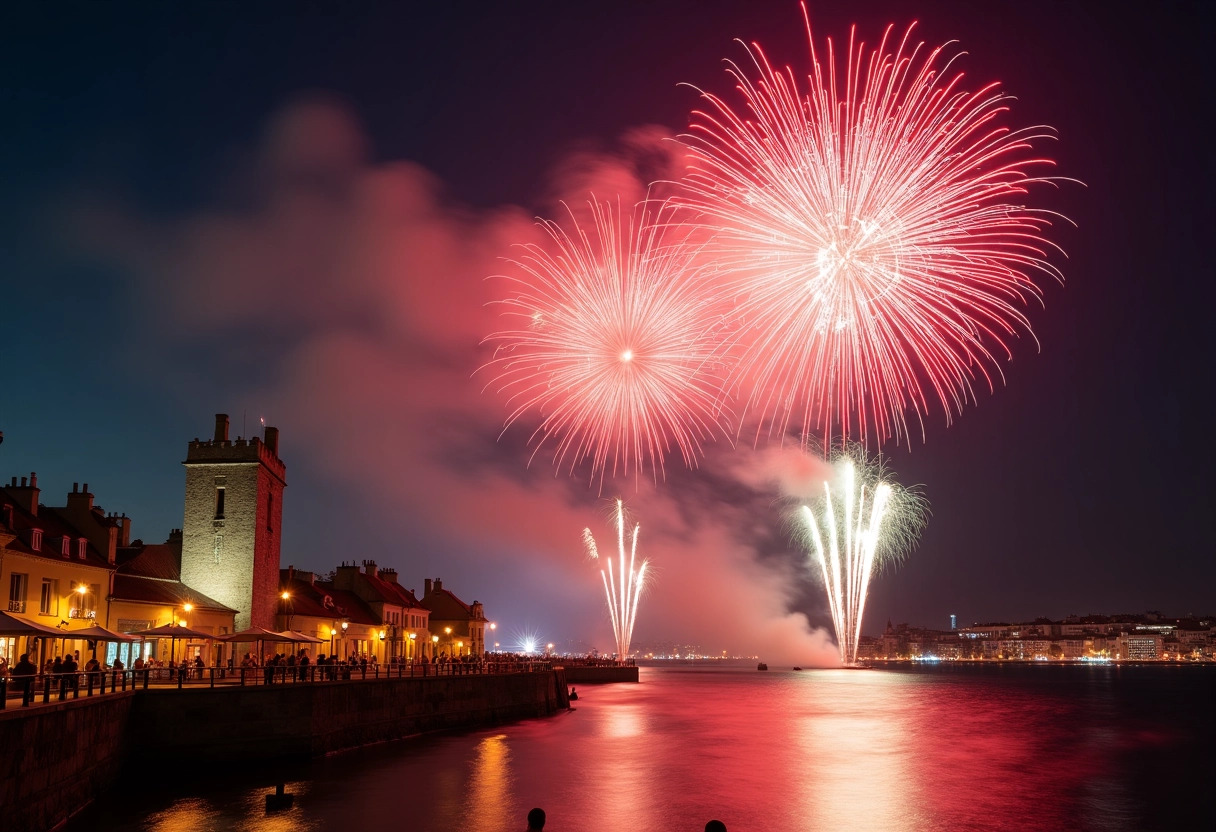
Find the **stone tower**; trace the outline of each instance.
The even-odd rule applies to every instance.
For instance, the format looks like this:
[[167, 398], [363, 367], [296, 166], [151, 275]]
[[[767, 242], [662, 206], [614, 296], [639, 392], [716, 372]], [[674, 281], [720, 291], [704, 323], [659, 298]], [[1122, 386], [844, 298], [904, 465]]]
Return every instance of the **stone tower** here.
[[228, 439], [229, 420], [226, 414], [216, 414], [214, 439], [190, 441], [185, 462], [186, 480], [181, 579], [187, 585], [237, 611], [235, 625], [238, 632], [254, 625], [273, 630], [279, 582], [282, 500], [285, 483], [285, 466], [278, 456], [278, 429], [265, 427], [265, 440], [237, 438], [234, 442]]

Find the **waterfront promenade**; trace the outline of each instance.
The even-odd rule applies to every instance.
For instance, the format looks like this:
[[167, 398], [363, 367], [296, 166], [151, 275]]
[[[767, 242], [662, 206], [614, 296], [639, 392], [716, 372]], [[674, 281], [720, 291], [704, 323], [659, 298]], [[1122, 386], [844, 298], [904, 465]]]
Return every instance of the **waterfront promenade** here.
[[[126, 771], [148, 784], [189, 771], [208, 772], [274, 765], [438, 730], [473, 728], [553, 715], [569, 707], [564, 670], [545, 660], [353, 667], [330, 678], [323, 668], [284, 668], [208, 669], [183, 675], [164, 668], [76, 675], [36, 679], [40, 686], [36, 704], [24, 708], [13, 690], [0, 714], [0, 744], [7, 752], [0, 761], [0, 805], [5, 806], [4, 832], [50, 829], [115, 784]], [[171, 771], [159, 763], [174, 760]]]
[[[372, 681], [384, 679], [423, 678], [545, 672], [554, 668], [553, 660], [503, 660], [468, 662], [369, 664], [333, 664], [300, 666], [272, 665], [230, 668], [180, 666], [172, 668], [161, 667], [126, 670], [106, 670], [65, 674], [41, 673], [30, 679], [33, 691], [30, 707], [73, 699], [86, 698], [135, 690], [232, 687]], [[0, 709], [22, 706], [22, 680], [18, 677], [0, 678]]]

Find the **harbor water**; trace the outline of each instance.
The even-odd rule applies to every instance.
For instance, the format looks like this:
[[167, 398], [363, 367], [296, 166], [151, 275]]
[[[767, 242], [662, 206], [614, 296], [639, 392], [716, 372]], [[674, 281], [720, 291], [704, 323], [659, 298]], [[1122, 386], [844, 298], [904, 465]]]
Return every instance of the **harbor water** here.
[[[710, 818], [720, 818], [731, 832], [806, 832], [816, 830], [1216, 830], [1216, 665], [1101, 666], [949, 663], [866, 670], [805, 670], [714, 662], [642, 667], [640, 683], [579, 687], [571, 712], [482, 731], [424, 736], [272, 769], [175, 777], [171, 759], [161, 771], [125, 774], [119, 787], [72, 820], [68, 830], [281, 830], [388, 829], [424, 832], [514, 832], [525, 829], [527, 811], [537, 805], [548, 812], [547, 830], [701, 830]], [[267, 812], [265, 797], [280, 781], [295, 798], [291, 809]]]

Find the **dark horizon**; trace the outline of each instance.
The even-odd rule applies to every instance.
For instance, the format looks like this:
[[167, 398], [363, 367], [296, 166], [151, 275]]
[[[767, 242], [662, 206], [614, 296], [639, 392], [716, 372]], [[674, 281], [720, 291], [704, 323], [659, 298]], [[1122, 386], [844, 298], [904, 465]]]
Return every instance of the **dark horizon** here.
[[[824, 648], [801, 622], [831, 627], [821, 590], [790, 541], [774, 491], [760, 479], [772, 446], [714, 445], [696, 471], [673, 459], [664, 482], [619, 482], [602, 493], [526, 451], [524, 429], [497, 438], [505, 415], [472, 374], [484, 356], [487, 282], [513, 244], [531, 239], [533, 215], [556, 217], [559, 198], [581, 199], [589, 188], [638, 187], [699, 102], [687, 83], [729, 95], [722, 59], [743, 56], [733, 38], [760, 42], [774, 61], [804, 70], [808, 56], [797, 2], [674, 2], [411, 10], [400, 6], [81, 4], [5, 8], [2, 94], [10, 120], [0, 157], [7, 193], [0, 205], [14, 244], [0, 248], [6, 367], [0, 402], [0, 479], [37, 471], [47, 505], [59, 504], [74, 482], [89, 482], [101, 506], [134, 517], [134, 536], [156, 543], [181, 524], [184, 446], [226, 410], [240, 436], [279, 426], [287, 472], [282, 563], [324, 573], [354, 556], [397, 568], [407, 588], [435, 576], [515, 632], [606, 647], [612, 642], [597, 572], [582, 556], [581, 529], [607, 534], [607, 499], [621, 494], [634, 511], [657, 576], [641, 607], [634, 640], [737, 648], [780, 642], [797, 656]], [[1206, 56], [1213, 12], [1195, 2], [1117, 16], [1099, 4], [933, 2], [915, 8], [917, 36], [931, 46], [957, 39], [966, 80], [999, 82], [1013, 97], [1009, 125], [1051, 124], [1059, 139], [1043, 147], [1071, 183], [1030, 198], [1072, 220], [1052, 228], [1065, 285], [1041, 281], [1045, 306], [1026, 309], [1035, 335], [1016, 340], [1001, 383], [947, 423], [936, 410], [912, 445], [882, 446], [900, 482], [922, 486], [933, 516], [912, 555], [874, 580], [863, 631], [879, 633], [886, 622], [1014, 621], [1127, 611], [1209, 615], [1216, 565], [1210, 551], [1213, 445], [1204, 441], [1212, 357], [1204, 277], [1212, 272], [1203, 237], [1214, 224], [1206, 124], [1212, 74]], [[907, 5], [881, 2], [841, 9], [810, 4], [816, 41], [846, 39], [851, 22], [868, 42], [913, 20]]]

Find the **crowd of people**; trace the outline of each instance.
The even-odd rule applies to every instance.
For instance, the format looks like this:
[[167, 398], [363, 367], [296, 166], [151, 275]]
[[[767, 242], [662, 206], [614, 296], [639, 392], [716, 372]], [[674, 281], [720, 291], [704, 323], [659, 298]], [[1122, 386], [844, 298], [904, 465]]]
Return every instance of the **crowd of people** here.
[[[555, 657], [509, 652], [487, 652], [481, 655], [440, 653], [431, 657], [391, 657], [385, 667], [374, 654], [355, 653], [343, 658], [322, 653], [313, 659], [308, 648], [282, 653], [267, 653], [260, 658], [250, 651], [236, 664], [232, 658], [213, 669], [217, 679], [232, 675], [232, 671], [240, 670], [242, 684], [258, 678], [265, 684], [300, 681], [344, 681], [387, 675], [455, 675], [522, 672], [546, 666]], [[94, 655], [82, 665], [79, 650], [47, 660], [41, 669], [24, 654], [15, 666], [0, 656], [0, 680], [12, 677], [12, 690], [23, 692], [23, 705], [32, 702], [35, 691], [45, 683], [62, 698], [79, 694], [82, 679], [88, 683], [90, 693], [104, 674], [127, 672], [128, 668], [117, 658], [107, 665]], [[129, 671], [153, 671], [152, 678], [173, 679], [183, 682], [191, 677], [200, 680], [207, 679], [208, 666], [201, 653], [181, 660], [136, 656]], [[585, 662], [590, 660], [564, 657], [567, 662]], [[606, 663], [613, 660], [589, 659]]]

